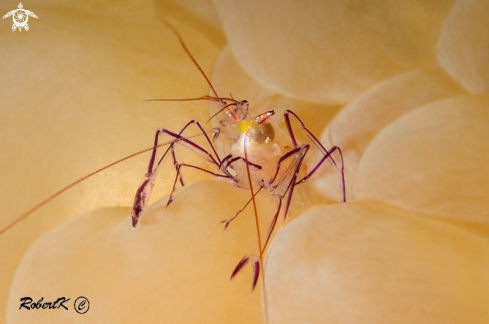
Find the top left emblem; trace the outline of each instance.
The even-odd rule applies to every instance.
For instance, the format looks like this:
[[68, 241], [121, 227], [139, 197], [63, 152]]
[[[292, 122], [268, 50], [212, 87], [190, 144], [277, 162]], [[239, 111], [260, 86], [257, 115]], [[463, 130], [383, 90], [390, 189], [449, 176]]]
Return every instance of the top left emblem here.
[[27, 32], [29, 29], [29, 27], [27, 23], [28, 21], [28, 15], [37, 19], [38, 18], [33, 12], [23, 9], [23, 4], [19, 2], [18, 9], [8, 12], [5, 16], [4, 14], [3, 19], [8, 17], [13, 16], [13, 20], [14, 24], [12, 26], [12, 30], [15, 31], [17, 27], [18, 28], [20, 32], [21, 31], [23, 27]]

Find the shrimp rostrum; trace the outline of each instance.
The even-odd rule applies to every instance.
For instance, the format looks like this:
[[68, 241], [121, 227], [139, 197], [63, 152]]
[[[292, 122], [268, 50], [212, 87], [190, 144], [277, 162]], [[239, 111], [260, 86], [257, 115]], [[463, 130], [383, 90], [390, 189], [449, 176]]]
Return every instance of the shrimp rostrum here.
[[[218, 120], [217, 127], [206, 130], [200, 122], [193, 120], [189, 122], [178, 132], [163, 128], [157, 130], [154, 139], [154, 146], [144, 179], [136, 194], [131, 215], [133, 227], [136, 226], [148, 202], [161, 165], [167, 157], [172, 158], [176, 173], [172, 190], [168, 199], [167, 207], [172, 203], [177, 185], [185, 185], [181, 170], [192, 168], [227, 180], [233, 185], [251, 191], [251, 198], [241, 211], [232, 217], [221, 222], [225, 229], [249, 203], [253, 203], [257, 217], [255, 197], [260, 190], [267, 190], [277, 202], [277, 209], [266, 234], [266, 238], [262, 245], [258, 228], [259, 255], [245, 256], [238, 264], [232, 274], [231, 279], [251, 260], [253, 267], [253, 289], [256, 284], [263, 265], [262, 256], [268, 244], [282, 209], [283, 211], [283, 222], [287, 217], [295, 187], [303, 183], [313, 175], [326, 161], [340, 173], [341, 182], [340, 187], [343, 202], [346, 196], [345, 190], [343, 158], [339, 147], [325, 148], [293, 111], [286, 110], [283, 116], [287, 130], [282, 130], [273, 121], [274, 109], [253, 115], [248, 100], [239, 101], [232, 98], [219, 97], [211, 83], [190, 53], [176, 30], [169, 26], [175, 32], [185, 50], [206, 80], [214, 95], [188, 99], [153, 99], [153, 101], [169, 101], [206, 100], [214, 102], [218, 107], [218, 112], [212, 117]], [[210, 169], [179, 161], [175, 148], [178, 146], [183, 146], [196, 153], [208, 162]], [[305, 168], [304, 160], [312, 145], [316, 146], [321, 154], [319, 161], [310, 169]], [[172, 142], [157, 160], [159, 142], [163, 136], [169, 136]], [[297, 123], [304, 134], [309, 138], [309, 142], [299, 143], [291, 122]], [[190, 129], [198, 130], [198, 135], [204, 138], [205, 146], [193, 140], [193, 136], [188, 135]]]

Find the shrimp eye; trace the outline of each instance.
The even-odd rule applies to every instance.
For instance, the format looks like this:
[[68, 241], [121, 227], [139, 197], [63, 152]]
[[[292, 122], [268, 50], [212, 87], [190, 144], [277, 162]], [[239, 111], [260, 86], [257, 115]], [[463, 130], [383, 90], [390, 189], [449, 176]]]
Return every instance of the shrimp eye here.
[[238, 122], [246, 120], [248, 112], [249, 106], [249, 105], [248, 101], [244, 100], [243, 101], [234, 103], [233, 105], [235, 106], [234, 111], [235, 116], [237, 117], [236, 121], [238, 121]]
[[261, 143], [268, 143], [274, 139], [275, 137], [275, 132], [273, 127], [271, 123], [264, 123], [266, 124], [259, 125], [258, 129], [256, 131], [254, 138], [256, 142]]

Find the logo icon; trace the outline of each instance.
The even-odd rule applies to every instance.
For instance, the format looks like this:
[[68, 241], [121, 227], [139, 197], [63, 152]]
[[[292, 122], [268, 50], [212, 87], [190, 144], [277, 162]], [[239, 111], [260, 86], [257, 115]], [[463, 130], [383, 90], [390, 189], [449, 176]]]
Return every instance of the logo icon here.
[[29, 27], [27, 23], [28, 21], [28, 16], [34, 17], [34, 18], [38, 19], [38, 18], [33, 12], [23, 9], [23, 5], [19, 2], [18, 9], [10, 11], [5, 16], [4, 14], [3, 19], [7, 18], [8, 17], [13, 16], [13, 20], [14, 24], [12, 26], [12, 30], [15, 31], [17, 27], [18, 28], [20, 33], [23, 27], [27, 32], [29, 29]]

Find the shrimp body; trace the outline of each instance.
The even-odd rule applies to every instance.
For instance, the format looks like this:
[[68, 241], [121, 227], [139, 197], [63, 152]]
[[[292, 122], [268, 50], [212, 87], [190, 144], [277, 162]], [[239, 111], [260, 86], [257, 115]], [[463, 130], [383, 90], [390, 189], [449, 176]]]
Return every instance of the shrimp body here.
[[218, 151], [223, 156], [231, 156], [231, 159], [239, 157], [239, 160], [229, 165], [229, 171], [232, 176], [230, 182], [238, 187], [249, 190], [250, 186], [246, 166], [247, 162], [250, 169], [251, 180], [254, 187], [264, 187], [273, 193], [273, 188], [269, 185], [272, 179], [277, 176], [277, 165], [281, 156], [290, 149], [290, 141], [286, 135], [269, 119], [274, 115], [274, 111], [271, 110], [253, 117], [249, 113], [249, 104], [246, 100], [236, 103], [235, 109], [227, 110], [222, 114], [223, 118], [219, 121], [219, 129], [222, 135], [216, 140], [215, 144]]

